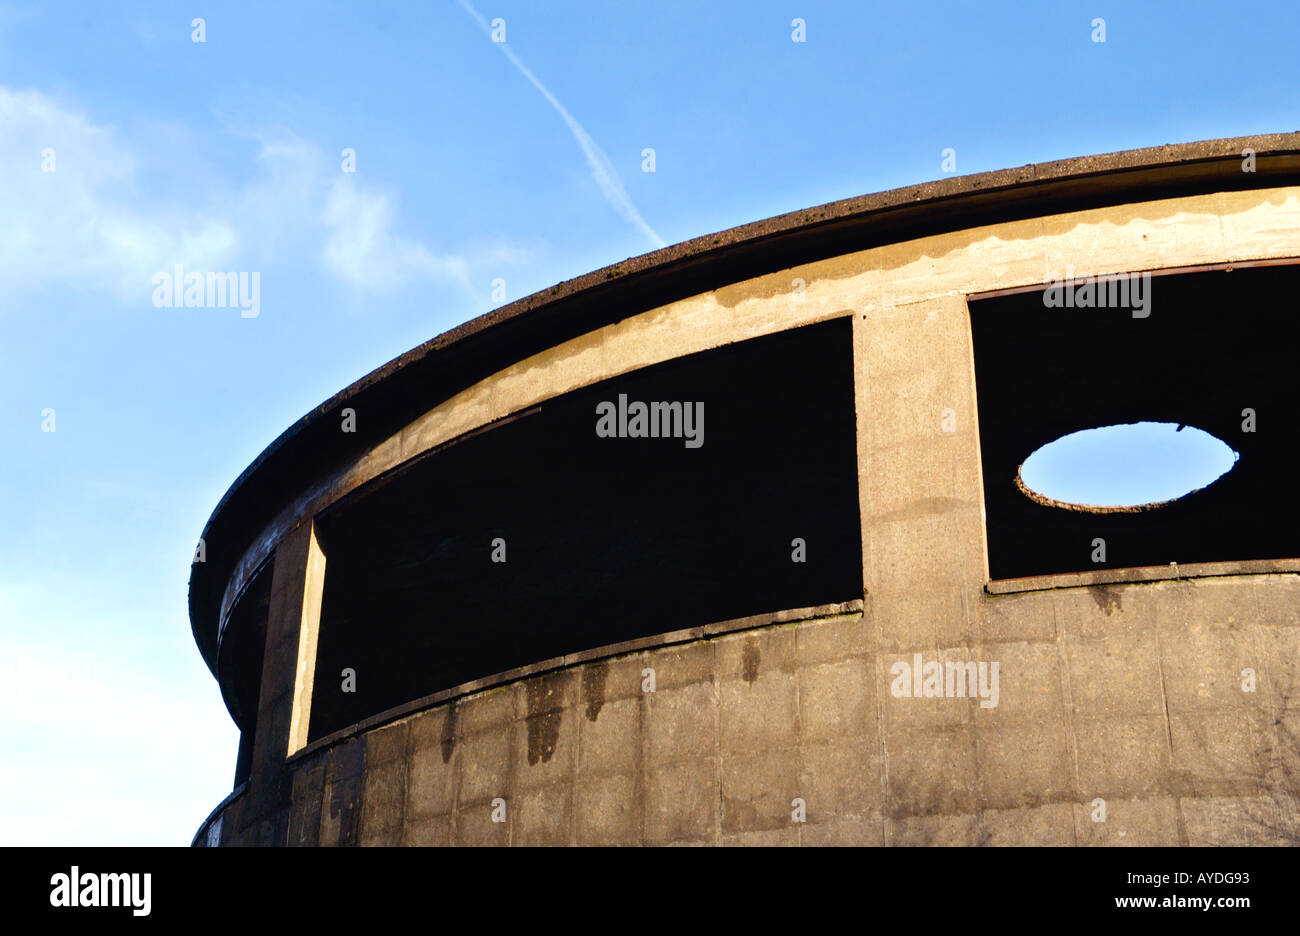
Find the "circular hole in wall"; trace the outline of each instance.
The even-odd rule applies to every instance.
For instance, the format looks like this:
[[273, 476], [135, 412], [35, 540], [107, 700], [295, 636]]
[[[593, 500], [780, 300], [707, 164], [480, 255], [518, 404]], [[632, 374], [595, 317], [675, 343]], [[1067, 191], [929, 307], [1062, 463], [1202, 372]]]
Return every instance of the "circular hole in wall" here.
[[1197, 427], [1165, 422], [1140, 422], [1099, 427], [1069, 433], [1038, 448], [1022, 463], [1015, 482], [1022, 492], [1037, 502], [1054, 507], [1097, 512], [1146, 510], [1164, 505], [1215, 482], [1234, 467], [1239, 455], [1227, 443]]

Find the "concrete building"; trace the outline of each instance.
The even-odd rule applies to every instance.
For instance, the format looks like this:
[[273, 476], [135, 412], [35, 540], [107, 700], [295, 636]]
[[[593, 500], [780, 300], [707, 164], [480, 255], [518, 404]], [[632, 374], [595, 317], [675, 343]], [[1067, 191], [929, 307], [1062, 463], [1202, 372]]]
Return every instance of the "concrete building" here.
[[[209, 520], [189, 586], [193, 635], [243, 733], [234, 791], [200, 827], [195, 844], [713, 843], [718, 844], [1181, 844], [1294, 842], [1300, 835], [1300, 501], [1293, 496], [1294, 360], [1300, 329], [1300, 133], [1141, 149], [934, 182], [787, 214], [637, 257], [517, 301], [425, 343], [338, 393], [288, 429], [234, 483]], [[1017, 470], [1030, 451], [1076, 429], [1142, 420], [1174, 421], [1210, 431], [1241, 455], [1235, 469], [1207, 488], [1150, 510], [1090, 511], [1026, 496]]]

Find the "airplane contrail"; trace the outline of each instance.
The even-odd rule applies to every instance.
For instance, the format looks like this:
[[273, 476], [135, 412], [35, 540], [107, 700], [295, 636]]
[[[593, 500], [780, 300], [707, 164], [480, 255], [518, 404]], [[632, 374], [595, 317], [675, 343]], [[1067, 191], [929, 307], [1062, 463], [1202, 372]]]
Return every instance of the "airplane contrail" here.
[[[578, 122], [528, 68], [504, 41], [495, 44], [519, 71], [533, 84], [564, 120], [583, 152], [594, 179], [607, 201], [628, 221], [638, 228], [659, 248], [667, 244], [645, 221], [627, 193], [620, 178], [606, 154]], [[457, 0], [460, 6], [480, 24], [490, 35], [492, 26], [465, 0]]]

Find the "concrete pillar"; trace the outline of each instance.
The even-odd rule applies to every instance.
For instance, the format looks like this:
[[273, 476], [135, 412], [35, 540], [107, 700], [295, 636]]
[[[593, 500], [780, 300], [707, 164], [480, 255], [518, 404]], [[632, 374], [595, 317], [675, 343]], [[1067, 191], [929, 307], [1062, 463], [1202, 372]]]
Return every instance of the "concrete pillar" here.
[[251, 775], [241, 819], [241, 839], [251, 844], [286, 844], [293, 781], [287, 766], [287, 756], [306, 745], [325, 559], [316, 537], [313, 521], [307, 520], [293, 530], [278, 544], [273, 562], [272, 585]]

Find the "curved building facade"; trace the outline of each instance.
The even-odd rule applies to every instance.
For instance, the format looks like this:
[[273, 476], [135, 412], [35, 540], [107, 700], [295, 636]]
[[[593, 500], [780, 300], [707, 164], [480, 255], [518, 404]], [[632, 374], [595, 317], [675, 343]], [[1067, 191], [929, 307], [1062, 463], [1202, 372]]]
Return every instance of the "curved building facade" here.
[[[609, 267], [498, 309], [418, 347], [342, 391], [290, 427], [236, 481], [208, 521], [190, 580], [192, 632], [242, 733], [234, 791], [200, 827], [195, 844], [1273, 844], [1300, 839], [1300, 501], [1291, 496], [1300, 290], [1300, 133], [1154, 148], [961, 177], [822, 206], [690, 241]], [[1147, 509], [1096, 509], [1050, 501], [1024, 489], [1019, 466], [1038, 447], [1080, 429], [1141, 421], [1175, 422], [1209, 431], [1239, 454], [1234, 468], [1210, 486]]]

